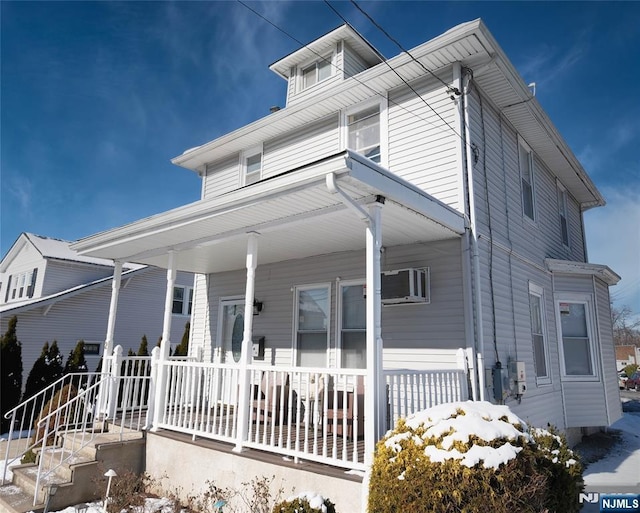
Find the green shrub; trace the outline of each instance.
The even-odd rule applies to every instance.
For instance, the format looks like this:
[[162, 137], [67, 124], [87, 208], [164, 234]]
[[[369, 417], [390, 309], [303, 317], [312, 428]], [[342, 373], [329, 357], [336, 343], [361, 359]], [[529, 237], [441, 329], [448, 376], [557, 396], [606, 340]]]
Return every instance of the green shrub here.
[[487, 402], [467, 402], [441, 405], [399, 421], [395, 429], [378, 442], [370, 475], [368, 513], [386, 513], [407, 511], [441, 513], [457, 512], [528, 513], [552, 511], [573, 512], [579, 509], [577, 495], [582, 487], [581, 468], [560, 437], [553, 433], [541, 430], [530, 433], [525, 423], [511, 412], [508, 407], [493, 405]]
[[335, 506], [330, 500], [326, 499], [319, 495], [309, 492], [303, 492], [297, 496], [288, 498], [288, 499], [275, 505], [272, 513], [336, 513]]
[[638, 365], [636, 364], [628, 364], [623, 370], [627, 377], [631, 377], [638, 369]]
[[68, 384], [58, 391], [45, 405], [40, 414], [34, 423], [35, 437], [33, 440], [33, 444], [41, 444], [48, 426], [48, 433], [46, 445], [53, 445], [55, 436], [54, 427], [57, 419], [59, 424], [64, 425], [69, 420], [73, 418], [74, 411], [71, 409], [63, 409], [59, 415], [54, 415], [50, 417], [46, 424], [39, 426], [40, 421], [44, 419], [51, 413], [55, 411], [69, 401], [77, 396], [78, 392], [76, 388], [73, 384]]

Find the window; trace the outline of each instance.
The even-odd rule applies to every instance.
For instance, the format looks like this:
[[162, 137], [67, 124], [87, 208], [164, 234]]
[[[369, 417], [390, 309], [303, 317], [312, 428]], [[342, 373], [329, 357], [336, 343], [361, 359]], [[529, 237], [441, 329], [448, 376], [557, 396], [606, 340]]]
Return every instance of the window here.
[[241, 164], [242, 174], [242, 185], [249, 185], [257, 182], [261, 179], [262, 169], [262, 146], [246, 151], [242, 154], [242, 160]]
[[364, 287], [362, 283], [355, 284], [341, 283], [340, 288], [339, 300], [340, 304], [339, 309], [340, 328], [341, 364], [342, 368], [366, 368], [366, 298], [364, 292]]
[[560, 321], [560, 336], [562, 348], [561, 352], [563, 368], [563, 376], [568, 379], [575, 378], [596, 377], [593, 344], [591, 333], [591, 323], [590, 304], [588, 300], [561, 300], [557, 304], [557, 311]]
[[567, 193], [565, 189], [559, 184], [557, 190], [558, 196], [558, 209], [560, 218], [561, 238], [563, 245], [569, 246], [568, 224], [567, 201]]
[[175, 286], [173, 292], [173, 296], [172, 313], [180, 315], [191, 315], [193, 299], [193, 290], [191, 287]]
[[313, 367], [324, 367], [327, 362], [327, 352], [329, 340], [329, 330], [330, 318], [329, 314], [330, 302], [330, 285], [319, 285], [321, 286], [297, 287], [296, 292], [296, 362], [298, 366]]
[[523, 214], [532, 221], [535, 220], [534, 209], [534, 178], [533, 155], [530, 149], [523, 141], [519, 141], [519, 160], [521, 179], [521, 189], [523, 210]]
[[84, 349], [85, 355], [87, 356], [100, 355], [100, 353], [101, 343], [97, 342], [85, 342]]
[[546, 325], [545, 321], [544, 310], [543, 289], [536, 285], [529, 283], [529, 300], [532, 338], [534, 361], [534, 367], [537, 380], [537, 383], [550, 382], [550, 376], [548, 370], [548, 356], [546, 344], [545, 329]]
[[302, 69], [302, 89], [306, 89], [330, 77], [332, 73], [332, 67], [331, 62], [332, 56], [330, 55], [324, 58], [323, 58], [311, 65]]
[[348, 115], [346, 120], [348, 136], [348, 147], [377, 163], [381, 162], [380, 127], [380, 109], [379, 104], [364, 110]]

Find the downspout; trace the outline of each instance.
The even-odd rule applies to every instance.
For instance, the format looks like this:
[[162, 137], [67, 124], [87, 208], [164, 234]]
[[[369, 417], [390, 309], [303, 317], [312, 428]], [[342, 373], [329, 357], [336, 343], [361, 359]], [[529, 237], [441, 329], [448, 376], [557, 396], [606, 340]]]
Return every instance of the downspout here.
[[366, 333], [367, 345], [367, 373], [365, 379], [365, 390], [374, 392], [365, 394], [365, 465], [371, 465], [376, 442], [383, 434], [386, 429], [386, 419], [381, 410], [380, 402], [385, 396], [385, 384], [381, 378], [383, 369], [382, 354], [381, 313], [381, 284], [380, 269], [381, 231], [381, 208], [384, 203], [384, 197], [378, 197], [376, 203], [372, 204], [368, 213], [337, 185], [334, 173], [327, 173], [326, 178], [326, 186], [329, 191], [340, 196], [343, 204], [356, 213], [366, 226], [366, 249], [367, 317]]
[[471, 150], [469, 108], [468, 100], [470, 79], [467, 71], [466, 82], [463, 88], [462, 100], [463, 104], [463, 123], [466, 172], [466, 197], [468, 202], [469, 220], [469, 225], [465, 233], [470, 253], [474, 300], [473, 305], [475, 322], [477, 365], [477, 371], [479, 383], [479, 399], [484, 402], [486, 386], [484, 371], [484, 346], [481, 293], [480, 286], [480, 259], [478, 249], [478, 240], [476, 224], [475, 195], [473, 177], [473, 155]]

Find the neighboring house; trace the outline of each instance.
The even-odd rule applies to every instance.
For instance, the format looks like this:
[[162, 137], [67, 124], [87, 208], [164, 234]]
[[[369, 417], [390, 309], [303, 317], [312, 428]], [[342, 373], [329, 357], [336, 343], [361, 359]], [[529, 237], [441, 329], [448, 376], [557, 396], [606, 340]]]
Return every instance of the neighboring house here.
[[[202, 176], [202, 200], [80, 241], [72, 246], [82, 255], [155, 265], [174, 271], [196, 272], [190, 351], [202, 350], [205, 362], [188, 367], [168, 361], [165, 348], [154, 409], [152, 430], [147, 439], [147, 471], [171, 473], [172, 482], [188, 489], [206, 476], [218, 484], [266, 471], [221, 450], [213, 467], [196, 455], [198, 472], [181, 465], [179, 473], [172, 469], [173, 451], [187, 451], [186, 445], [161, 437], [164, 430], [227, 442], [240, 449], [258, 449], [286, 457], [358, 470], [366, 469], [375, 443], [398, 417], [434, 403], [471, 398], [507, 403], [517, 415], [537, 426], [556, 425], [575, 443], [586, 429], [609, 425], [621, 416], [612, 334], [609, 288], [621, 279], [606, 265], [587, 263], [583, 212], [606, 203], [580, 163], [484, 24], [479, 20], [460, 25], [406, 53], [386, 61], [352, 26], [341, 26], [271, 65], [271, 69], [287, 82], [286, 107], [175, 158], [173, 162]], [[333, 485], [330, 494], [344, 511], [360, 511], [359, 494]], [[299, 489], [321, 484], [298, 468], [286, 478]], [[274, 464], [280, 474], [291, 465], [277, 458]]]
[[[70, 242], [23, 232], [0, 262], [0, 331], [6, 332], [9, 319], [17, 315], [17, 335], [22, 344], [23, 384], [46, 342], [57, 340], [60, 351], [65, 361], [79, 340], [85, 340], [85, 354], [89, 370], [94, 371], [103, 352], [111, 294], [114, 269], [113, 261], [79, 255], [69, 247]], [[115, 343], [122, 345], [125, 355], [130, 348], [137, 352], [142, 335], [147, 335], [150, 351], [162, 333], [163, 312], [166, 282], [164, 270], [136, 264], [126, 264], [123, 272], [119, 308], [120, 320], [115, 333]], [[193, 277], [192, 273], [180, 273], [175, 296], [186, 298], [175, 303], [174, 327], [171, 342], [179, 343], [190, 316], [189, 299], [192, 295]]]
[[623, 370], [626, 366], [634, 364], [639, 364], [640, 360], [640, 347], [635, 346], [631, 345], [624, 345], [622, 346], [615, 346], [615, 354], [617, 369], [619, 371]]

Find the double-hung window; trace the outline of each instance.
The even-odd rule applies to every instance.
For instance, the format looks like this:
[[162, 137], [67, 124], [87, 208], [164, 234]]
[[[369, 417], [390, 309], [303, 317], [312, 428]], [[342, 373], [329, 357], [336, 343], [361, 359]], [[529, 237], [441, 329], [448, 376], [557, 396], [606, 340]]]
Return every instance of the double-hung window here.
[[347, 147], [359, 153], [377, 163], [381, 163], [381, 141], [380, 118], [380, 105], [376, 105], [347, 115], [346, 119], [347, 131]]
[[296, 362], [298, 366], [313, 367], [324, 367], [327, 363], [327, 354], [329, 343], [330, 309], [330, 284], [302, 286], [296, 288], [296, 310], [295, 314], [296, 334]]
[[332, 64], [331, 66], [332, 55], [329, 55], [313, 63], [312, 65], [302, 68], [302, 89], [305, 89], [314, 85], [330, 77], [332, 73]]
[[339, 317], [340, 329], [339, 334], [340, 340], [341, 368], [366, 368], [366, 301], [363, 283], [340, 283], [339, 292]]
[[560, 221], [561, 239], [564, 246], [569, 246], [568, 219], [568, 206], [567, 193], [566, 191], [559, 183], [557, 188], [558, 204], [558, 208]]
[[244, 186], [258, 182], [262, 177], [262, 169], [263, 163], [262, 146], [257, 146], [241, 153], [241, 161], [240, 165], [241, 169], [241, 185]]
[[550, 383], [550, 379], [548, 359], [548, 354], [546, 342], [546, 327], [544, 311], [543, 289], [535, 284], [529, 283], [529, 298], [531, 330], [534, 360], [534, 367], [536, 378], [538, 384]]
[[534, 185], [534, 174], [533, 153], [523, 140], [519, 140], [519, 161], [521, 181], [521, 190], [523, 214], [528, 218], [533, 221], [535, 220]]
[[173, 290], [173, 294], [172, 313], [180, 315], [191, 315], [193, 300], [193, 288], [180, 286], [175, 286]]
[[592, 322], [591, 303], [589, 297], [577, 296], [560, 297], [557, 303], [557, 314], [560, 320], [559, 333], [561, 344], [561, 357], [564, 379], [597, 379], [594, 345], [592, 330]]

